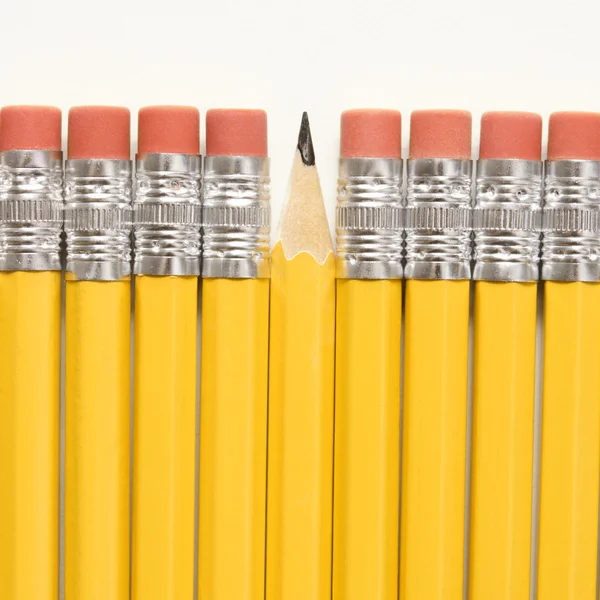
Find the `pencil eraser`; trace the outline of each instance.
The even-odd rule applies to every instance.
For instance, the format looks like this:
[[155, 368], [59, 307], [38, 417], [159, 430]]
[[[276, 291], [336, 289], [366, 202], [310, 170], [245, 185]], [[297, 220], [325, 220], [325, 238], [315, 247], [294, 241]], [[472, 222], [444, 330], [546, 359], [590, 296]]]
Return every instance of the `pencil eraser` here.
[[210, 109], [206, 115], [206, 155], [221, 156], [229, 155], [236, 156], [251, 156], [266, 157], [268, 153], [267, 128], [267, 116], [265, 110], [243, 109]]
[[470, 112], [461, 110], [418, 110], [411, 113], [410, 148], [409, 155], [411, 159], [426, 158], [442, 158], [471, 160], [471, 144], [472, 118]]
[[481, 120], [480, 143], [480, 159], [515, 159], [541, 161], [542, 127], [542, 117], [538, 114], [529, 112], [509, 111], [492, 111], [483, 114]]
[[199, 112], [196, 108], [187, 106], [150, 106], [140, 109], [138, 116], [138, 154], [142, 156], [148, 153], [171, 153], [195, 155], [199, 154]]
[[2, 125], [0, 129], [0, 151], [13, 150], [61, 150], [61, 130], [62, 114], [59, 108], [48, 106], [15, 105], [3, 107], [0, 112], [0, 121]]
[[68, 120], [68, 159], [121, 159], [128, 160], [130, 156], [130, 110], [124, 107], [102, 106], [79, 106], [70, 109]]
[[341, 116], [340, 152], [341, 158], [401, 158], [401, 114], [398, 110], [375, 109], [354, 109], [344, 111]]
[[584, 112], [556, 112], [550, 115], [549, 126], [548, 149], [548, 160], [560, 160], [564, 159], [583, 160], [600, 160], [600, 113]]

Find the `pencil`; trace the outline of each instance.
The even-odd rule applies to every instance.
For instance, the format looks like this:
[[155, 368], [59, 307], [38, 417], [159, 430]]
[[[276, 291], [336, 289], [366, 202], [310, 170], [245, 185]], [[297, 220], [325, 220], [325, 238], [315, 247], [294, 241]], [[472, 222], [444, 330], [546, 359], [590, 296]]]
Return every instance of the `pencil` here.
[[304, 112], [302, 119], [287, 195], [272, 256], [270, 335], [270, 353], [266, 596], [267, 600], [328, 599], [331, 592], [331, 572], [334, 405], [335, 283], [335, 267], [333, 249], [317, 170], [308, 117]]
[[398, 543], [400, 472], [400, 351], [402, 301], [401, 144], [401, 114], [392, 110], [351, 110], [343, 113], [341, 120], [341, 157], [339, 171], [337, 216], [337, 253], [336, 395], [333, 578], [333, 599], [338, 600], [396, 599], [398, 595]]
[[270, 273], [269, 232], [270, 219], [266, 113], [259, 110], [224, 110], [209, 110], [206, 117], [206, 154], [204, 171], [202, 289], [203, 296], [200, 430], [200, 473], [198, 587], [200, 600], [264, 600], [266, 488], [269, 286]]
[[2, 108], [0, 139], [0, 347], [0, 538], [0, 597], [15, 600], [58, 599], [59, 543], [59, 471], [60, 317], [61, 293], [60, 236], [62, 226], [62, 188], [61, 113], [58, 108], [41, 106], [11, 106]]
[[538, 580], [538, 598], [545, 600], [584, 600], [596, 598], [600, 459], [600, 314], [600, 266], [597, 259], [600, 254], [598, 189], [600, 180], [600, 113], [554, 113], [550, 117], [543, 220], [542, 278], [545, 282], [544, 346]]
[[517, 112], [490, 112], [484, 114], [481, 121], [480, 158], [477, 167], [477, 193], [474, 213], [475, 249], [474, 363], [469, 575], [469, 598], [529, 600], [530, 572], [535, 386], [536, 319], [539, 242], [541, 227], [541, 188], [542, 170], [541, 155], [542, 119], [538, 114]]
[[466, 448], [470, 255], [471, 115], [464, 111], [434, 111], [413, 111], [411, 123], [406, 222], [406, 256], [405, 353], [400, 567], [400, 596], [402, 600], [432, 599], [457, 600], [463, 595], [463, 574]]
[[65, 228], [67, 235], [66, 298], [66, 382], [65, 531], [65, 596], [71, 600], [94, 600], [98, 598], [125, 600], [129, 597], [130, 398], [130, 258], [131, 202], [130, 119], [129, 109], [116, 107], [75, 107], [69, 111], [69, 147], [66, 167]]
[[138, 152], [136, 164], [136, 193], [133, 205], [135, 242], [134, 395], [132, 550], [132, 599], [159, 599], [192, 598], [194, 589], [195, 459], [198, 276], [200, 272], [200, 205], [201, 159], [199, 155], [199, 114], [196, 108], [179, 106], [153, 106], [140, 109], [138, 123]]

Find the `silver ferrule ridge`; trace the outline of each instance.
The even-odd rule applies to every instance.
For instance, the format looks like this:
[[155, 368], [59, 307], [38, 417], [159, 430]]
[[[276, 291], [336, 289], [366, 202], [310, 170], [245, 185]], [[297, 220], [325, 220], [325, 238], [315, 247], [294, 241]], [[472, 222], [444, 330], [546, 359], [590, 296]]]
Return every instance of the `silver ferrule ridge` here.
[[134, 253], [134, 274], [158, 276], [198, 276], [200, 272], [201, 234], [201, 179], [202, 159], [199, 155], [152, 153], [136, 160], [136, 184], [133, 205]]
[[403, 164], [400, 159], [372, 158], [341, 158], [339, 165], [338, 194], [336, 212], [337, 262], [337, 278], [364, 279], [401, 279], [403, 274], [402, 261], [402, 170]]
[[592, 282], [600, 281], [600, 162], [584, 160], [560, 160], [546, 162], [545, 190], [543, 212], [542, 275], [543, 280], [568, 282], [569, 281]]
[[473, 214], [474, 267], [473, 276], [475, 280], [495, 282], [532, 282], [539, 280], [539, 262], [541, 223], [541, 195], [543, 166], [541, 161], [510, 159], [484, 159], [477, 162], [476, 193]]
[[472, 170], [472, 161], [456, 159], [437, 159], [412, 159], [408, 161], [407, 195], [405, 213], [405, 248], [406, 254], [405, 275], [406, 279], [435, 280], [461, 280], [470, 279], [472, 209], [471, 204]]
[[108, 159], [77, 159], [66, 161], [65, 182], [65, 225], [67, 252], [66, 280], [118, 281], [131, 276], [132, 183], [132, 166], [130, 160]]
[[207, 156], [204, 162], [204, 175], [202, 213], [203, 239], [202, 276], [206, 278], [270, 278], [270, 183], [268, 158], [241, 156]]
[[60, 248], [63, 219], [63, 186], [62, 153], [58, 151], [32, 150], [9, 150], [0, 154], [0, 271], [53, 271], [61, 270]]

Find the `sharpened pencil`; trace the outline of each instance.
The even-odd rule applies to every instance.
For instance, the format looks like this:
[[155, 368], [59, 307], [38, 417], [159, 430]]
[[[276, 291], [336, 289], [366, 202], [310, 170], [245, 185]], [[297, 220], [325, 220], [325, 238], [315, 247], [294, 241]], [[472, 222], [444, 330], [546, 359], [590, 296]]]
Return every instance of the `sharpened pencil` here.
[[267, 600], [327, 600], [330, 596], [331, 580], [332, 490], [334, 395], [335, 290], [335, 260], [313, 149], [308, 116], [304, 113], [293, 163], [288, 192], [272, 257], [270, 345], [267, 548], [266, 582]]

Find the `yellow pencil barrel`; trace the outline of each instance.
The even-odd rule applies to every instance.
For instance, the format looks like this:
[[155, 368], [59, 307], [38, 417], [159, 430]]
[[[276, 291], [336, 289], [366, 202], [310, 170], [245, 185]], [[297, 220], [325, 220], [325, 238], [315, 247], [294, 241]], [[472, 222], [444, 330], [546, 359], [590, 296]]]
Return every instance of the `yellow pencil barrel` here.
[[[213, 109], [207, 112], [207, 155], [204, 162], [203, 204], [202, 305], [200, 419], [199, 529], [198, 538], [198, 600], [265, 600], [265, 567], [269, 321], [270, 261], [269, 242], [270, 220], [269, 170], [266, 113], [260, 110]], [[211, 155], [215, 146], [227, 151], [222, 155]], [[239, 155], [251, 149], [257, 154], [251, 156]]]
[[58, 599], [59, 542], [59, 455], [61, 271], [0, 272], [0, 488], [0, 597], [13, 600]]
[[510, 111], [485, 112], [481, 120], [481, 157], [477, 164], [476, 191], [473, 214], [474, 270], [472, 419], [468, 583], [468, 599], [529, 600], [530, 594], [535, 398], [537, 282], [539, 278], [539, 263], [541, 219], [541, 197], [543, 166], [541, 161], [542, 117], [534, 113]]
[[382, 109], [355, 109], [342, 112], [340, 128], [341, 148], [336, 209], [337, 277], [336, 322], [336, 402], [334, 483], [333, 600], [398, 600], [398, 572], [400, 484], [401, 335], [402, 305], [402, 200], [401, 115], [398, 111]]
[[63, 164], [61, 148], [61, 110], [51, 106], [15, 105], [1, 108], [0, 153], [0, 342], [0, 598], [8, 600], [58, 600], [59, 592], [60, 379], [62, 282], [60, 253], [63, 201]]
[[205, 600], [263, 599], [264, 593], [267, 422], [269, 279], [204, 279], [202, 283], [203, 298], [200, 439], [200, 475], [198, 576], [199, 598]]
[[600, 302], [600, 283], [546, 281], [545, 286], [544, 357], [539, 542], [538, 571], [538, 600], [588, 600], [596, 597], [600, 460]]
[[94, 600], [101, 598], [124, 600], [129, 597], [130, 421], [130, 280], [120, 281], [66, 281], [66, 447], [65, 470], [65, 596], [71, 600]]
[[400, 597], [404, 600], [430, 599], [451, 600], [463, 597], [464, 516], [466, 453], [469, 293], [469, 280], [408, 280], [406, 284], [404, 397], [400, 569]]
[[270, 331], [270, 345], [268, 503], [266, 584], [266, 600], [329, 599], [331, 588], [331, 542], [334, 412], [335, 278], [335, 259], [331, 252], [323, 264], [319, 264], [311, 254], [303, 251], [290, 260], [286, 258], [280, 242], [273, 250]]
[[132, 597], [148, 600], [191, 598], [193, 594], [194, 575], [196, 375], [197, 311], [198, 277], [137, 276], [135, 280], [134, 397], [132, 551]]
[[404, 382], [402, 429], [402, 476], [400, 530], [400, 600], [462, 600], [464, 584], [465, 488], [466, 484], [469, 322], [472, 205], [471, 116], [466, 110], [420, 110], [411, 114], [411, 155], [407, 165], [407, 187], [405, 217], [405, 247]]
[[65, 484], [64, 525], [64, 595], [70, 600], [128, 600], [130, 593], [130, 425], [131, 279], [132, 165], [130, 161], [130, 111], [125, 107], [79, 106], [70, 109], [68, 126], [69, 150], [65, 168], [64, 221], [66, 248]]
[[469, 562], [469, 598], [477, 598], [528, 600], [530, 591], [530, 570], [533, 460], [537, 283], [529, 283], [476, 281], [475, 285], [473, 407]]
[[544, 229], [541, 260], [544, 285], [544, 324], [538, 550], [537, 563], [537, 600], [596, 600], [598, 592], [598, 509], [600, 493], [600, 311], [600, 235], [597, 186], [600, 175], [600, 154], [597, 149], [600, 132], [600, 113], [558, 112], [550, 115], [548, 137], [548, 160], [545, 167]]
[[398, 280], [362, 280], [340, 279], [337, 283], [335, 487], [334, 494], [334, 568], [333, 597], [337, 599], [396, 599], [398, 594], [398, 531], [400, 476], [400, 351], [402, 282]]
[[173, 600], [193, 597], [195, 561], [194, 550], [196, 512], [195, 506], [198, 277], [200, 273], [202, 160], [199, 154], [199, 111], [189, 106], [146, 106], [138, 112], [138, 146], [133, 203], [134, 277], [134, 377], [133, 412], [131, 600]]

